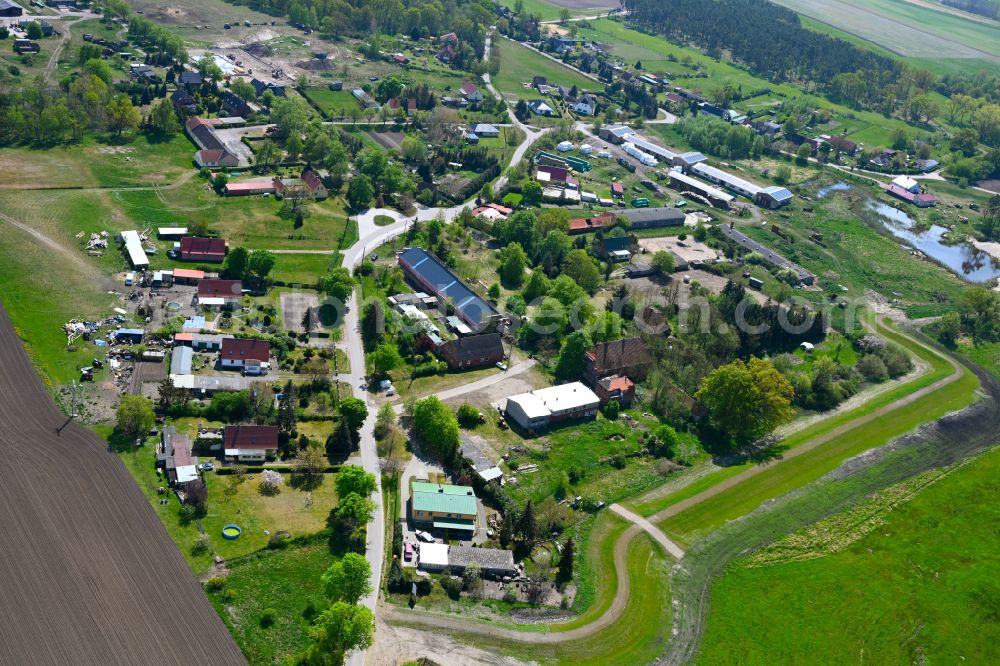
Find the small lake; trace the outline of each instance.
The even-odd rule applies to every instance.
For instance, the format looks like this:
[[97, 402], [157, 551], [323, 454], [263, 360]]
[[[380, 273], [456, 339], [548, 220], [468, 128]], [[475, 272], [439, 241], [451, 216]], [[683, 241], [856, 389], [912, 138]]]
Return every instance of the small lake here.
[[[990, 255], [967, 243], [948, 244], [945, 239], [948, 229], [938, 225], [932, 225], [927, 229], [915, 229], [917, 222], [902, 210], [868, 197], [866, 207], [877, 213], [884, 227], [898, 239], [905, 242], [967, 281], [974, 282], [987, 282], [994, 278], [1000, 278], [1000, 267], [995, 266]], [[853, 189], [851, 185], [841, 182], [819, 189], [817, 193], [817, 198], [823, 198], [835, 192]]]

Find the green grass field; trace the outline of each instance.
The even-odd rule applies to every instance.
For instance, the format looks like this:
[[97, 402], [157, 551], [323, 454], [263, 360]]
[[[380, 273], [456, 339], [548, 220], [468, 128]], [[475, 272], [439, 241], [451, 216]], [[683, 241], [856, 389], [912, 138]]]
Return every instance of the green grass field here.
[[492, 80], [496, 89], [502, 93], [515, 99], [535, 99], [541, 97], [535, 88], [524, 88], [523, 83], [530, 82], [535, 75], [546, 76], [550, 85], [578, 86], [581, 90], [601, 90], [603, 85], [587, 78], [575, 70], [565, 66], [511, 40], [497, 37], [494, 42], [500, 61], [500, 71]]
[[[687, 543], [730, 520], [746, 514], [764, 502], [803, 485], [838, 467], [843, 460], [869, 449], [882, 445], [922, 424], [962, 408], [972, 402], [978, 381], [973, 374], [963, 367], [958, 380], [901, 408], [892, 411], [890, 415], [854, 427], [842, 435], [802, 455], [787, 460], [771, 463], [769, 469], [711, 497], [660, 523], [665, 532], [683, 542]], [[863, 406], [801, 431], [782, 441], [791, 449], [858, 417], [951, 374], [952, 369], [943, 357], [919, 347], [890, 331], [882, 331], [888, 338], [908, 349], [931, 367], [931, 372], [892, 391], [883, 394]], [[651, 513], [678, 500], [660, 501], [653, 506], [639, 506], [644, 513]], [[733, 468], [726, 468], [721, 475], [731, 477]]]
[[994, 450], [957, 469], [887, 515], [883, 526], [839, 552], [815, 559], [752, 567], [736, 561], [713, 587], [707, 630], [698, 664], [731, 664], [736, 654], [742, 664], [808, 663], [821, 654], [825, 663], [915, 663], [996, 663], [1000, 658], [1000, 626], [996, 621], [1000, 588], [995, 574], [1000, 563], [996, 547], [996, 527], [1000, 512], [994, 500], [1000, 489], [1000, 450]]
[[[544, 0], [522, 0], [524, 13], [540, 16], [542, 20], [555, 20], [561, 18], [562, 7]], [[609, 7], [619, 8], [614, 3], [600, 0], [593, 0], [594, 8], [572, 8], [568, 10], [572, 16], [585, 16], [603, 14], [607, 12]], [[512, 0], [504, 0], [501, 4], [513, 8], [515, 4]]]
[[[223, 590], [208, 592], [208, 596], [229, 628], [248, 661], [255, 665], [284, 663], [307, 646], [308, 608], [323, 611], [329, 603], [324, 594], [320, 577], [336, 561], [324, 539], [314, 543], [254, 555], [229, 565], [230, 572]], [[266, 628], [261, 626], [261, 618], [267, 609], [274, 610], [274, 624]]]

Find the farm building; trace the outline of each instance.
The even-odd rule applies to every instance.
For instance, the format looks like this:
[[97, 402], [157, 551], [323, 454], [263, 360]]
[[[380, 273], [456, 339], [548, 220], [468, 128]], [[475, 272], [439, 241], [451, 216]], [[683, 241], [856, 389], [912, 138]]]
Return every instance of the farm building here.
[[674, 167], [680, 167], [683, 171], [687, 172], [696, 164], [704, 162], [708, 159], [701, 153], [692, 151], [675, 155], [670, 164]]
[[919, 192], [915, 193], [911, 190], [905, 189], [894, 183], [889, 185], [886, 189], [887, 194], [901, 200], [912, 204], [922, 208], [931, 207], [937, 205], [937, 197], [928, 193]]
[[186, 236], [180, 240], [180, 260], [189, 261], [215, 263], [220, 263], [224, 261], [227, 250], [227, 244], [225, 240], [220, 238], [209, 238]]
[[462, 575], [468, 566], [476, 565], [484, 577], [499, 579], [516, 577], [519, 573], [514, 564], [512, 551], [500, 549], [459, 546], [434, 543], [420, 545], [418, 567], [423, 571], [438, 572], [448, 568], [453, 575]]
[[499, 313], [488, 303], [474, 292], [445, 266], [438, 258], [421, 248], [409, 248], [399, 254], [397, 260], [409, 279], [425, 292], [435, 295], [441, 303], [448, 302], [451, 308], [460, 319], [474, 329], [484, 330], [490, 327], [499, 317]]
[[658, 160], [669, 163], [672, 163], [677, 154], [669, 150], [647, 140], [642, 138], [637, 134], [633, 134], [628, 137], [628, 142], [634, 145], [640, 150], [653, 156]]
[[921, 187], [918, 181], [908, 176], [902, 175], [903, 176], [898, 176], [891, 181], [891, 185], [914, 194], [921, 193]]
[[793, 271], [801, 284], [812, 285], [815, 281], [815, 276], [805, 269], [768, 248], [756, 242], [727, 224], [723, 224], [717, 227], [725, 237], [747, 250], [760, 254], [766, 262], [779, 269], [787, 269]]
[[144, 329], [124, 328], [116, 329], [113, 335], [116, 343], [123, 344], [140, 344], [142, 341], [145, 334]]
[[645, 376], [652, 362], [651, 357], [645, 343], [639, 337], [634, 337], [615, 341], [599, 343], [586, 353], [584, 359], [583, 379], [592, 385], [599, 380], [611, 376], [622, 375], [641, 379]]
[[269, 359], [270, 345], [268, 341], [263, 340], [240, 338], [225, 338], [222, 342], [220, 354], [220, 364], [224, 368], [248, 369], [252, 367], [260, 368], [260, 366], [267, 363]]
[[680, 191], [695, 194], [701, 197], [712, 205], [724, 209], [729, 209], [734, 200], [733, 196], [715, 187], [684, 173], [680, 169], [676, 168], [668, 172], [672, 186]]
[[124, 248], [126, 253], [133, 268], [139, 269], [148, 268], [149, 261], [139, 235], [137, 231], [133, 230], [121, 232], [121, 237], [124, 243]]
[[255, 425], [238, 425], [234, 426], [225, 426], [223, 434], [224, 459], [229, 462], [260, 462], [277, 456], [278, 448], [278, 430], [277, 426]]
[[410, 481], [411, 494], [410, 503], [411, 518], [414, 524], [418, 526], [441, 530], [460, 538], [471, 538], [475, 532], [478, 513], [478, 501], [472, 487], [414, 481]]
[[192, 370], [193, 354], [192, 348], [187, 346], [175, 346], [171, 353], [170, 373], [175, 374], [191, 374]]
[[229, 152], [225, 145], [216, 135], [212, 123], [199, 117], [192, 117], [185, 124], [185, 130], [194, 143], [201, 149], [195, 153], [195, 162], [201, 167], [211, 167], [240, 166], [239, 157]]
[[508, 417], [528, 432], [544, 428], [552, 424], [567, 420], [592, 417], [596, 414], [600, 401], [595, 393], [579, 382], [567, 383], [509, 397], [506, 404], [505, 411]]
[[231, 308], [239, 306], [242, 298], [242, 282], [238, 280], [212, 279], [205, 279], [198, 282], [197, 303], [205, 307], [218, 308]]
[[630, 229], [640, 229], [676, 226], [683, 226], [686, 215], [679, 209], [671, 207], [650, 207], [648, 208], [635, 208], [623, 210], [620, 214], [628, 219]]
[[631, 136], [635, 134], [634, 130], [627, 126], [604, 126], [599, 131], [600, 138], [617, 145], [624, 143]]
[[221, 376], [183, 374], [170, 374], [169, 379], [175, 388], [190, 391], [193, 396], [203, 398], [221, 392], [235, 392], [249, 389], [253, 379], [239, 375]]
[[174, 269], [174, 282], [178, 284], [196, 284], [205, 277], [205, 272], [201, 270], [187, 269], [177, 268], [179, 269]]
[[635, 244], [634, 239], [628, 236], [620, 236], [616, 237], [600, 237], [595, 240], [595, 249], [598, 255], [613, 262], [628, 261], [631, 257], [635, 248]]
[[606, 228], [614, 225], [617, 220], [616, 214], [606, 212], [594, 217], [570, 219], [568, 223], [569, 227], [569, 234], [579, 234]]
[[228, 197], [235, 196], [255, 196], [265, 194], [275, 194], [276, 188], [276, 184], [281, 182], [278, 178], [257, 178], [239, 181], [227, 182], [224, 188], [224, 195]]
[[786, 205], [791, 202], [792, 194], [785, 188], [773, 186], [767, 187], [762, 187], [751, 182], [705, 163], [698, 163], [691, 167], [692, 173], [747, 197], [759, 205], [769, 208], [776, 208]]
[[23, 15], [23, 8], [12, 0], [0, 0], [0, 17], [19, 17]]
[[156, 467], [163, 469], [169, 484], [179, 490], [187, 489], [190, 484], [203, 483], [197, 472], [198, 458], [192, 455], [192, 447], [189, 438], [176, 432], [174, 426], [165, 426], [162, 431], [160, 444], [157, 451], [156, 460]]
[[492, 365], [502, 360], [505, 356], [500, 333], [495, 332], [463, 337], [443, 342], [437, 349], [438, 353], [448, 364], [450, 369], [478, 367]]
[[161, 239], [179, 239], [186, 235], [188, 231], [187, 227], [159, 227], [157, 230], [157, 236]]

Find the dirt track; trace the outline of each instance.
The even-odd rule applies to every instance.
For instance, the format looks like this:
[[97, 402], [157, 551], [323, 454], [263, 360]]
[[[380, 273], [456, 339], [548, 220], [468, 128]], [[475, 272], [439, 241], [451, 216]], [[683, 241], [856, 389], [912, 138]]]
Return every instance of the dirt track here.
[[5, 522], [0, 534], [0, 559], [3, 563], [3, 580], [0, 591], [0, 664], [243, 664], [245, 660], [148, 503], [120, 461], [95, 434], [73, 423], [57, 435], [55, 430], [66, 421], [45, 392], [4, 310], [0, 308], [0, 449], [4, 463], [0, 467], [0, 500]]

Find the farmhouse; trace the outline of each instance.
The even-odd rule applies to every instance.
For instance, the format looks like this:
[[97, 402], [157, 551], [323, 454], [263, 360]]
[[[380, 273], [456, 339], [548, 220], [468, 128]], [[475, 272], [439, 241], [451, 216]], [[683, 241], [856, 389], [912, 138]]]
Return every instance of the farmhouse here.
[[484, 123], [479, 123], [473, 127], [472, 132], [483, 138], [495, 138], [499, 136], [499, 130], [495, 125]]
[[910, 191], [894, 183], [889, 185], [886, 189], [887, 194], [906, 202], [917, 206], [923, 208], [935, 206], [938, 198], [928, 193]]
[[474, 329], [484, 330], [490, 327], [499, 317], [499, 313], [488, 303], [474, 292], [445, 266], [438, 258], [421, 248], [409, 248], [399, 254], [397, 260], [408, 278], [420, 289], [436, 296], [441, 303], [448, 302], [458, 317]]
[[592, 417], [596, 414], [600, 401], [596, 394], [579, 381], [512, 396], [507, 399], [505, 410], [507, 416], [527, 431], [534, 431], [567, 420]]
[[225, 426], [223, 434], [224, 459], [228, 462], [261, 462], [266, 459], [276, 457], [278, 450], [278, 430], [277, 426], [253, 425], [238, 425], [234, 426]]
[[213, 125], [207, 120], [197, 117], [192, 117], [185, 124], [185, 129], [191, 139], [200, 149], [195, 155], [195, 162], [202, 167], [239, 166], [239, 158], [228, 151], [224, 144], [215, 133]]
[[460, 538], [471, 538], [475, 532], [478, 513], [478, 502], [474, 491], [471, 487], [415, 481], [411, 481], [410, 486], [411, 493], [410, 502], [411, 518], [415, 525], [434, 529], [443, 530]]
[[483, 93], [472, 83], [466, 80], [460, 88], [460, 92], [467, 101], [471, 103], [479, 102], [483, 100]]
[[623, 210], [620, 214], [628, 219], [630, 229], [640, 229], [676, 226], [683, 226], [686, 215], [679, 209], [671, 207], [650, 207], [648, 208], [635, 208]]
[[904, 176], [898, 176], [891, 181], [891, 185], [914, 194], [921, 193], [921, 187], [918, 181], [908, 176], [902, 175]]
[[264, 340], [237, 338], [225, 338], [222, 342], [220, 356], [221, 367], [243, 369], [255, 368], [259, 370], [260, 366], [268, 362], [270, 346], [268, 341]]
[[193, 456], [191, 443], [188, 437], [177, 433], [173, 426], [165, 426], [162, 431], [161, 440], [156, 457], [156, 466], [164, 470], [169, 484], [179, 491], [187, 490], [194, 484], [204, 483], [197, 472], [198, 458]]
[[437, 349], [442, 358], [446, 361], [451, 369], [476, 367], [493, 365], [502, 360], [505, 356], [500, 333], [495, 332], [477, 335], [467, 336], [443, 342]]
[[214, 279], [205, 279], [198, 282], [197, 301], [200, 306], [215, 308], [231, 308], [239, 306], [242, 298], [242, 282], [238, 280]]
[[215, 263], [220, 263], [224, 261], [227, 250], [227, 244], [225, 240], [220, 238], [208, 238], [185, 236], [180, 240], [180, 260], [189, 261]]
[[607, 377], [619, 375], [641, 378], [645, 377], [651, 364], [652, 360], [645, 343], [638, 337], [630, 338], [597, 344], [585, 354], [583, 376], [585, 381], [593, 385], [599, 380]]
[[634, 401], [635, 395], [635, 385], [633, 381], [627, 377], [617, 375], [599, 380], [594, 384], [594, 392], [599, 398], [603, 406], [612, 401], [616, 401], [621, 407], [628, 407]]

